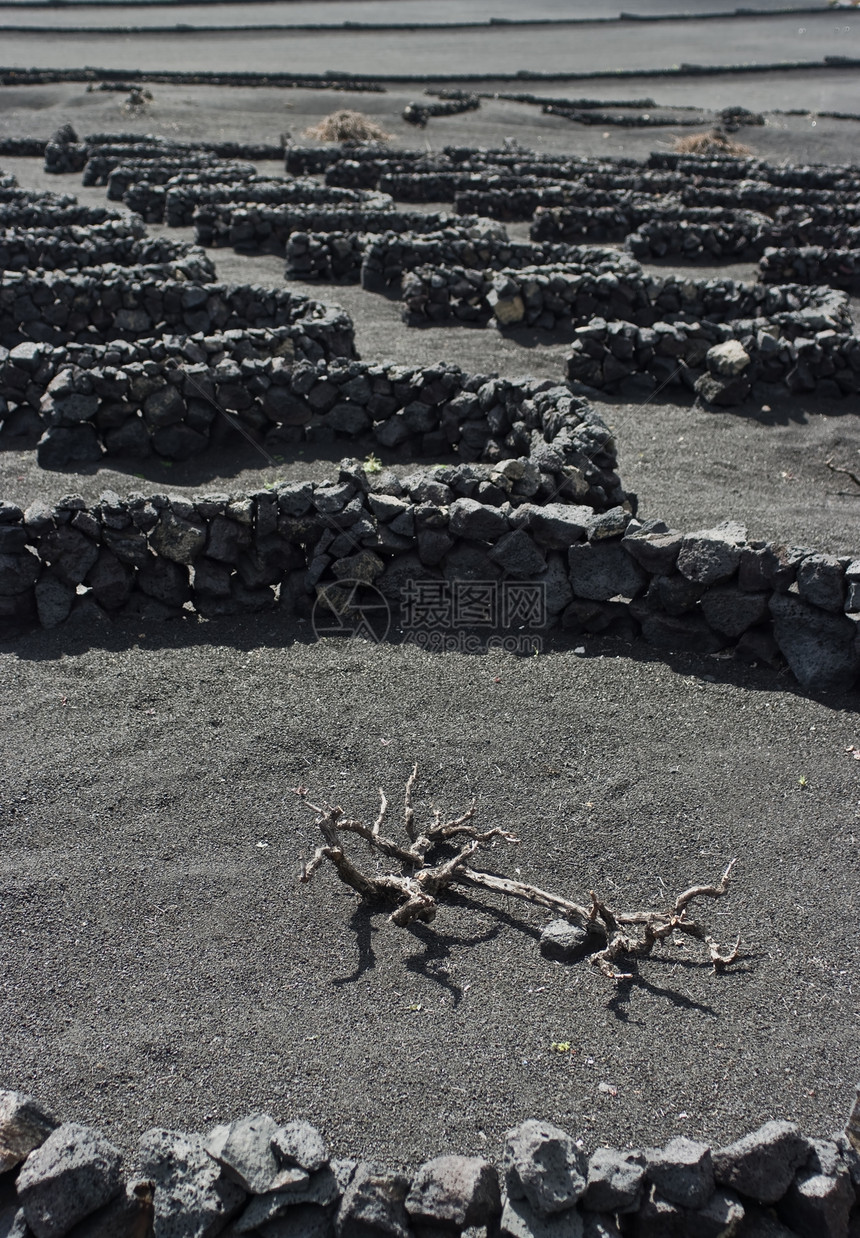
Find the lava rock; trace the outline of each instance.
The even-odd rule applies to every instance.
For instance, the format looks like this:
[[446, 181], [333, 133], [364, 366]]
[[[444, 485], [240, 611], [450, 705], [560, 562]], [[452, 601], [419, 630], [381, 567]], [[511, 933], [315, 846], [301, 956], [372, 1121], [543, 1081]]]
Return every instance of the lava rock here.
[[627, 552], [622, 544], [614, 542], [572, 544], [568, 553], [571, 586], [575, 595], [591, 600], [607, 601], [616, 596], [633, 598], [645, 591], [649, 578], [636, 561]]
[[545, 957], [556, 961], [567, 962], [584, 954], [589, 935], [585, 929], [565, 919], [557, 919], [548, 924], [541, 933], [539, 944], [541, 954]]
[[773, 594], [769, 604], [774, 623], [773, 632], [778, 646], [801, 685], [826, 690], [842, 690], [852, 682], [860, 668], [856, 646], [854, 624], [850, 619], [813, 608], [791, 594]]
[[777, 1119], [766, 1123], [756, 1131], [713, 1153], [714, 1178], [721, 1185], [729, 1187], [761, 1204], [774, 1204], [780, 1200], [788, 1188], [797, 1170], [803, 1166], [810, 1154], [810, 1144], [793, 1123]]
[[526, 1199], [535, 1212], [544, 1217], [572, 1208], [584, 1192], [586, 1184], [587, 1164], [584, 1156], [567, 1133], [550, 1123], [529, 1119], [506, 1133], [503, 1163], [508, 1196], [510, 1200]]
[[320, 1132], [306, 1121], [294, 1121], [278, 1128], [272, 1140], [272, 1148], [277, 1159], [281, 1165], [296, 1165], [309, 1173], [315, 1173], [329, 1162], [329, 1150]]
[[507, 1198], [501, 1218], [500, 1231], [502, 1238], [584, 1238], [584, 1224], [582, 1215], [574, 1208], [549, 1216], [541, 1215], [531, 1207], [525, 1198]]
[[492, 1228], [502, 1211], [497, 1171], [482, 1158], [449, 1155], [436, 1158], [422, 1165], [418, 1171], [406, 1200], [406, 1209], [414, 1224], [462, 1228], [480, 1226]]
[[21, 1163], [34, 1150], [39, 1147], [59, 1124], [54, 1115], [28, 1094], [15, 1091], [0, 1092], [0, 1173], [4, 1173]]
[[638, 1152], [622, 1152], [607, 1148], [599, 1148], [589, 1157], [586, 1188], [582, 1200], [583, 1207], [592, 1211], [612, 1213], [624, 1213], [636, 1211], [640, 1201], [645, 1170], [645, 1156]]
[[646, 1151], [647, 1175], [661, 1196], [670, 1202], [689, 1208], [701, 1207], [713, 1193], [715, 1184], [710, 1149], [707, 1145], [680, 1136], [671, 1140], [664, 1149], [650, 1149]]
[[405, 1203], [409, 1190], [409, 1181], [405, 1176], [368, 1163], [362, 1163], [358, 1167], [340, 1202], [335, 1221], [335, 1228], [338, 1238], [367, 1238], [368, 1232], [382, 1235], [386, 1238], [409, 1238], [410, 1232]]
[[124, 1189], [121, 1152], [95, 1131], [75, 1123], [64, 1123], [53, 1131], [38, 1148], [29, 1155], [17, 1178], [17, 1192], [29, 1227], [38, 1238], [63, 1238], [80, 1221], [102, 1207]]
[[159, 1238], [208, 1238], [218, 1232], [229, 1219], [239, 1211], [246, 1197], [242, 1188], [222, 1176], [220, 1166], [206, 1153], [204, 1137], [152, 1128], [141, 1137], [138, 1156], [138, 1170], [142, 1176], [155, 1182], [155, 1227]]
[[727, 522], [712, 529], [688, 534], [683, 538], [677, 561], [678, 570], [690, 580], [707, 586], [722, 582], [733, 576], [739, 565], [742, 545], [746, 540], [746, 530], [734, 522]]

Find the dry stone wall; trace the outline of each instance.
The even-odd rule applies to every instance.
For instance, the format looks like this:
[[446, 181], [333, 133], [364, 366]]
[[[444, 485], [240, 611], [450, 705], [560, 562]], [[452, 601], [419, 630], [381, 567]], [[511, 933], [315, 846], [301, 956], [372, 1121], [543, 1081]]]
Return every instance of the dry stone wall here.
[[351, 282], [359, 280], [366, 291], [384, 292], [399, 284], [404, 273], [425, 265], [449, 267], [459, 266], [480, 270], [524, 267], [554, 262], [583, 267], [590, 264], [595, 270], [635, 271], [635, 263], [621, 252], [597, 247], [543, 246], [534, 243], [510, 240], [503, 226], [495, 221], [479, 220], [470, 227], [450, 227], [423, 235], [412, 233], [299, 232], [291, 234], [287, 243], [286, 277], [294, 279]]
[[[846, 689], [860, 671], [860, 560], [754, 541], [736, 523], [685, 534], [635, 517], [635, 497], [625, 494], [617, 474], [614, 442], [599, 415], [567, 389], [467, 375], [451, 367], [404, 372], [344, 362], [326, 367], [303, 365], [278, 399], [291, 441], [308, 429], [329, 439], [372, 433], [378, 449], [401, 448], [406, 458], [446, 449], [462, 462], [402, 476], [345, 459], [333, 482], [280, 484], [251, 494], [104, 496], [94, 509], [72, 495], [52, 508], [2, 506], [0, 609], [7, 626], [56, 625], [73, 615], [178, 618], [189, 604], [204, 617], [281, 606], [307, 611], [316, 599], [333, 611], [357, 595], [344, 582], [381, 593], [394, 613], [404, 601], [406, 585], [432, 587], [447, 580], [528, 582], [540, 590], [544, 605], [541, 628], [643, 639], [659, 648], [711, 653], [731, 647], [747, 658], [789, 668], [804, 687]], [[148, 431], [186, 395], [179, 385], [151, 389], [142, 406]], [[99, 398], [75, 391], [65, 370], [48, 395], [60, 417], [80, 404], [88, 411]], [[239, 365], [219, 366], [223, 398], [247, 388]], [[431, 647], [439, 633], [425, 633]]]
[[164, 185], [177, 175], [195, 173], [202, 184], [208, 181], [215, 183], [236, 183], [250, 180], [257, 175], [255, 164], [215, 159], [211, 156], [196, 156], [184, 155], [153, 160], [131, 158], [117, 166], [110, 172], [107, 183], [107, 196], [109, 200], [122, 201], [130, 186], [142, 180], [154, 185]]
[[233, 183], [206, 183], [202, 181], [184, 180], [168, 189], [165, 205], [165, 219], [172, 226], [190, 226], [193, 220], [195, 208], [227, 204], [236, 207], [250, 207], [255, 204], [273, 207], [290, 205], [351, 208], [375, 211], [394, 208], [390, 196], [370, 190], [359, 190], [321, 185], [309, 178], [300, 178], [288, 181], [256, 176], [252, 179]]
[[230, 246], [241, 252], [271, 252], [284, 255], [290, 236], [294, 233], [322, 232], [373, 233], [390, 232], [420, 234], [439, 231], [451, 226], [474, 227], [480, 222], [475, 218], [449, 216], [444, 213], [403, 212], [389, 207], [375, 207], [370, 204], [333, 206], [267, 207], [229, 203], [229, 204], [198, 206], [194, 213], [195, 240], [203, 246]]
[[782, 332], [789, 332], [796, 323], [798, 333], [815, 323], [832, 328], [851, 326], [847, 295], [826, 286], [750, 284], [730, 279], [693, 280], [673, 275], [664, 277], [648, 276], [638, 267], [625, 267], [611, 259], [582, 267], [567, 263], [491, 272], [455, 267], [421, 266], [404, 277], [402, 287], [404, 315], [409, 323], [464, 317], [471, 321], [487, 321], [492, 315], [500, 325], [521, 323], [553, 329], [562, 325], [588, 326], [598, 315], [648, 327], [663, 321], [726, 323], [741, 319], [766, 319]]
[[143, 1238], [354, 1238], [424, 1238], [480, 1232], [505, 1238], [623, 1238], [711, 1238], [744, 1233], [796, 1238], [850, 1238], [860, 1218], [860, 1143], [851, 1126], [827, 1139], [806, 1137], [791, 1121], [774, 1120], [721, 1148], [681, 1135], [661, 1147], [619, 1150], [602, 1146], [587, 1154], [571, 1134], [547, 1121], [529, 1119], [507, 1131], [497, 1165], [482, 1157], [443, 1154], [413, 1169], [390, 1169], [376, 1162], [333, 1158], [326, 1138], [306, 1120], [282, 1122], [262, 1111], [200, 1133], [156, 1129], [145, 1131], [128, 1165], [114, 1145], [97, 1130], [71, 1121], [62, 1122], [35, 1099], [21, 1092], [0, 1092], [0, 1232], [11, 1238], [111, 1238], [134, 1234]]
[[[351, 320], [342, 312], [288, 292], [210, 283], [208, 259], [198, 251], [142, 237], [140, 224], [103, 213], [91, 231], [61, 231], [74, 199], [25, 194], [7, 177], [0, 186], [7, 261], [22, 268], [0, 278], [0, 418], [6, 436], [39, 426], [39, 461], [48, 468], [112, 454], [184, 459], [237, 427], [272, 451], [302, 442], [356, 442], [400, 460], [447, 455], [452, 464], [402, 475], [344, 460], [336, 481], [215, 496], [107, 495], [92, 509], [73, 495], [51, 508], [2, 506], [0, 613], [11, 627], [83, 616], [214, 614], [321, 602], [336, 614], [347, 578], [380, 592], [395, 610], [408, 580], [532, 582], [544, 590], [546, 627], [644, 638], [662, 648], [728, 649], [791, 669], [805, 687], [844, 687], [858, 675], [859, 561], [755, 542], [734, 525], [686, 534], [636, 520], [636, 503], [618, 479], [614, 443], [604, 423], [570, 387], [473, 375], [448, 366], [415, 371], [356, 362]], [[857, 392], [860, 355], [843, 292], [826, 287], [647, 278], [628, 254], [545, 241], [511, 242], [499, 223], [398, 210], [373, 187], [387, 171], [384, 151], [337, 148], [328, 177], [361, 185], [237, 180], [225, 194], [310, 195], [317, 204], [208, 203], [195, 209], [198, 233], [245, 248], [289, 247], [291, 271], [355, 279], [381, 289], [404, 271], [408, 311], [431, 322], [452, 316], [575, 330], [567, 374], [573, 383], [611, 387], [630, 377], [687, 385], [713, 404], [737, 402], [758, 382], [835, 394]], [[778, 170], [725, 163], [577, 161], [451, 148], [431, 168], [422, 152], [397, 154], [397, 177], [468, 176], [480, 165], [503, 177], [554, 171], [565, 193], [668, 196], [660, 220], [685, 221], [687, 187], [676, 193], [678, 178], [698, 176], [701, 193], [754, 201], [774, 215], [736, 214], [732, 222], [746, 229], [791, 226], [802, 194], [815, 226], [851, 227], [853, 170]], [[131, 176], [153, 169], [153, 182], [125, 182], [176, 197], [183, 219], [191, 201], [220, 195], [212, 163], [167, 181], [180, 152], [148, 137], [94, 135], [83, 144], [70, 133], [55, 135], [58, 149], [86, 148], [88, 175], [104, 181], [134, 152]], [[102, 262], [75, 275], [30, 270], [29, 262], [87, 260]], [[590, 207], [592, 229], [608, 211], [620, 230], [626, 208]], [[809, 255], [806, 270], [833, 273], [826, 254]], [[291, 161], [311, 165], [315, 153], [291, 151]]]
[[68, 342], [103, 343], [116, 339], [136, 339], [154, 331], [192, 333], [282, 326], [302, 322], [312, 335], [316, 324], [331, 341], [332, 350], [342, 356], [352, 352], [353, 322], [342, 311], [285, 289], [274, 290], [257, 285], [237, 285], [159, 278], [157, 268], [139, 281], [122, 272], [107, 279], [104, 267], [78, 274], [18, 272], [0, 276], [0, 345], [9, 349], [24, 341], [55, 344]]

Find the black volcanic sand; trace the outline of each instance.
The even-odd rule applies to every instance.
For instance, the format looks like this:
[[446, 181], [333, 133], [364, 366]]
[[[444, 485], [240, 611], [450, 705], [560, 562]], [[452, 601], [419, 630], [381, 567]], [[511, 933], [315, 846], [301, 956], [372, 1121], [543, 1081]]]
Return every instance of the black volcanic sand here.
[[[190, 29], [130, 36], [126, 33], [6, 31], [3, 37], [4, 66], [49, 68], [90, 67], [160, 71], [253, 71], [303, 74], [328, 72], [421, 78], [442, 74], [455, 78], [475, 73], [515, 75], [530, 71], [559, 74], [660, 70], [687, 63], [704, 65], [765, 64], [818, 61], [827, 56], [857, 57], [860, 52], [860, 26], [849, 13], [828, 10], [805, 14], [732, 15], [710, 21], [614, 22], [566, 26], [493, 26], [462, 29], [394, 30], [345, 30], [203, 31]], [[168, 10], [165, 24], [172, 25]]]
[[[504, 1129], [530, 1115], [568, 1127], [586, 1146], [659, 1143], [679, 1132], [721, 1143], [776, 1115], [823, 1136], [844, 1123], [856, 1083], [859, 781], [857, 699], [803, 694], [788, 677], [721, 657], [666, 656], [597, 639], [548, 641], [537, 655], [424, 651], [408, 643], [315, 640], [312, 625], [275, 616], [209, 622], [98, 625], [35, 633], [0, 647], [0, 703], [5, 741], [0, 786], [4, 863], [0, 886], [0, 1087], [27, 1089], [70, 1118], [100, 1126], [126, 1150], [149, 1125], [198, 1129], [259, 1109], [314, 1120], [339, 1152], [408, 1165], [444, 1151], [500, 1153]], [[522, 843], [485, 854], [484, 865], [583, 900], [590, 887], [621, 907], [663, 905], [689, 883], [717, 879], [729, 859], [739, 857], [729, 896], [702, 906], [702, 920], [722, 945], [740, 936], [746, 959], [719, 977], [690, 945], [664, 947], [617, 989], [586, 963], [564, 966], [542, 960], [535, 940], [547, 917], [527, 905], [478, 894], [455, 898], [431, 928], [397, 929], [367, 910], [326, 870], [302, 887], [296, 873], [317, 843], [311, 814], [289, 792], [296, 784], [370, 818], [382, 784], [396, 806], [413, 761], [420, 763], [419, 804], [457, 811], [477, 796], [481, 823], [514, 829]], [[717, 413], [654, 403], [597, 405], [619, 434], [622, 479], [640, 494], [643, 511], [692, 529], [726, 516], [747, 520], [751, 532], [843, 552], [860, 547], [859, 499], [826, 469], [826, 459], [857, 460], [856, 407], [780, 402]], [[481, 330], [402, 328], [395, 304], [352, 288], [305, 286], [316, 295], [340, 300], [355, 314], [361, 355], [417, 362], [445, 357], [474, 370], [560, 376], [564, 345]], [[0, 454], [0, 492], [18, 500], [105, 489], [194, 490], [331, 472], [333, 463], [300, 459], [266, 467], [249, 453], [169, 468], [137, 465], [82, 475], [41, 473], [29, 451]], [[36, 133], [71, 118], [82, 131], [130, 126], [97, 95], [62, 104], [62, 87], [16, 93], [5, 132]], [[182, 135], [244, 128], [266, 138], [278, 133], [290, 91], [261, 125], [259, 111], [208, 112], [191, 88], [171, 95], [171, 128], [155, 116], [134, 126]], [[590, 151], [597, 138], [530, 111], [518, 134], [526, 144]], [[221, 276], [279, 282], [281, 260], [214, 252]], [[24, 183], [75, 184], [79, 178], [43, 178], [35, 161], [7, 161]], [[851, 159], [850, 142], [833, 137], [830, 158]], [[317, 116], [342, 102], [332, 95], [316, 98]], [[765, 148], [770, 129], [743, 134]]]

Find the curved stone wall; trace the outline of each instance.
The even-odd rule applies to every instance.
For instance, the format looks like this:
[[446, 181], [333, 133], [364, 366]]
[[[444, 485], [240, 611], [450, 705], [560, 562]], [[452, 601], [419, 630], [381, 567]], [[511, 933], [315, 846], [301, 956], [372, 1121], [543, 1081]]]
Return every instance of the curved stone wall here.
[[151, 1128], [142, 1135], [131, 1163], [98, 1130], [59, 1118], [33, 1098], [20, 1092], [0, 1092], [0, 1230], [12, 1238], [119, 1238], [128, 1234], [147, 1238], [366, 1238], [370, 1235], [412, 1238], [480, 1232], [505, 1238], [622, 1238], [723, 1238], [742, 1233], [804, 1238], [850, 1238], [860, 1220], [860, 1139], [853, 1123], [828, 1139], [806, 1137], [791, 1121], [775, 1120], [721, 1148], [681, 1135], [662, 1147], [620, 1150], [600, 1146], [588, 1155], [569, 1133], [549, 1122], [530, 1119], [507, 1131], [496, 1165], [481, 1157], [442, 1155], [409, 1170], [388, 1169], [376, 1162], [333, 1158], [324, 1136], [307, 1121], [280, 1122], [267, 1112], [253, 1114], [200, 1134]]

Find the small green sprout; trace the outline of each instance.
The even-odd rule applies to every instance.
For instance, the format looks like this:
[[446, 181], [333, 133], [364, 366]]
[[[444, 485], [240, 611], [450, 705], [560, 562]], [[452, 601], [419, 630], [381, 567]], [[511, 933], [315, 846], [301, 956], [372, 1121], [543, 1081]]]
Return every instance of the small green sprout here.
[[803, 789], [807, 788], [809, 785], [806, 775], [801, 775], [798, 780], [798, 785]]
[[382, 462], [372, 451], [363, 462], [363, 467], [366, 473], [373, 474], [379, 473], [382, 469]]
[[571, 1042], [565, 1041], [551, 1043], [551, 1050], [558, 1053], [568, 1053], [571, 1049]]

